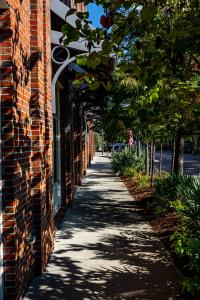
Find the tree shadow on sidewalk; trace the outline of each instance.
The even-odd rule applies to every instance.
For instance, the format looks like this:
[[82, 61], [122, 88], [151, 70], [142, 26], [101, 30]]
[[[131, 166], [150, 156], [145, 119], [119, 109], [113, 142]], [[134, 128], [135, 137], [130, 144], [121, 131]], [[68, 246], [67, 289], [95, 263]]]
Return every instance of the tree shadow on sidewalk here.
[[39, 299], [94, 300], [136, 299], [146, 300], [184, 299], [180, 297], [180, 281], [182, 278], [172, 263], [162, 244], [146, 222], [137, 212], [134, 207], [133, 202], [124, 197], [128, 192], [117, 185], [111, 186], [107, 177], [108, 189], [104, 189], [101, 185], [101, 179], [97, 182], [99, 175], [93, 173], [87, 177], [86, 183], [78, 190], [74, 206], [69, 210], [61, 227], [56, 236], [56, 246], [48, 267], [44, 275], [35, 279], [26, 299]]

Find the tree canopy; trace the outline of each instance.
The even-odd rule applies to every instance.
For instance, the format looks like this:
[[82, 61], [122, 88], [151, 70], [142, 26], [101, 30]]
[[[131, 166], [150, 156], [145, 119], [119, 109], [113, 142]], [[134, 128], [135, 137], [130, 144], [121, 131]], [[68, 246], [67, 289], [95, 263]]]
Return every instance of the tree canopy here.
[[[92, 2], [103, 5], [105, 12], [100, 21], [103, 28], [92, 28], [88, 19], [88, 13], [78, 13], [79, 18], [76, 23], [77, 28], [72, 28], [67, 23], [63, 27], [63, 36], [62, 41], [66, 44], [75, 39], [84, 38], [91, 53], [87, 56], [81, 56], [76, 63], [95, 69], [100, 66], [108, 66], [111, 62], [111, 56], [115, 62], [112, 74], [108, 76], [102, 76], [102, 71], [93, 76], [86, 74], [81, 78], [77, 78], [76, 84], [85, 81], [94, 89], [103, 86], [107, 91], [107, 114], [105, 118], [108, 130], [114, 123], [120, 132], [124, 132], [125, 128], [132, 128], [145, 140], [175, 137], [179, 134], [184, 135], [197, 132], [200, 124], [200, 41], [199, 37], [200, 27], [200, 5], [198, 0], [142, 0], [138, 1], [124, 0], [105, 1], [99, 0], [94, 1], [84, 0], [85, 5]], [[103, 51], [96, 51], [100, 44]], [[71, 10], [68, 15], [75, 12]]]

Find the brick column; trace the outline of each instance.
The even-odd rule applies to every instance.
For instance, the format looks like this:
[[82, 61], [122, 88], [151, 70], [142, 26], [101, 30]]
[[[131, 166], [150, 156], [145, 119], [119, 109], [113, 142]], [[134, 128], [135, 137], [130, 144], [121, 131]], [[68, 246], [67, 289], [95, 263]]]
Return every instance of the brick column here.
[[31, 54], [33, 59], [33, 63], [31, 81], [31, 98], [30, 107], [32, 123], [32, 154], [31, 158], [32, 168], [32, 192], [34, 231], [34, 235], [36, 236], [35, 251], [35, 272], [39, 274], [45, 269], [47, 263], [53, 247], [54, 222], [53, 219], [53, 192], [52, 149], [52, 121], [51, 98], [51, 54], [50, 31], [50, 5], [48, 0], [31, 0]]
[[4, 252], [5, 294], [5, 299], [18, 299], [23, 293], [32, 276], [34, 259], [33, 247], [31, 243], [32, 227], [31, 175], [31, 128], [29, 104], [30, 96], [30, 58], [30, 4], [29, 0], [19, 1], [7, 1], [11, 8], [3, 13], [1, 12], [0, 17], [2, 24], [2, 32], [0, 36], [1, 76], [1, 107], [2, 121], [1, 125], [3, 142], [2, 145], [3, 206]]

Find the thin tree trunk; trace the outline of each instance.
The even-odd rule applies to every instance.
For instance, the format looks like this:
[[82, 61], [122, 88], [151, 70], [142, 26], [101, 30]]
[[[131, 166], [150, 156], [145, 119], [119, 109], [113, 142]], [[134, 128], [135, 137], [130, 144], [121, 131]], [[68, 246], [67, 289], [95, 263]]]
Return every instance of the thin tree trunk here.
[[162, 171], [162, 167], [163, 153], [163, 146], [161, 143], [160, 148], [160, 157], [159, 170], [159, 176], [160, 176]]
[[149, 173], [149, 147], [148, 143], [145, 143], [145, 171], [147, 177]]
[[153, 143], [151, 140], [150, 144], [150, 148], [149, 151], [150, 149], [149, 154], [149, 176], [151, 176], [152, 164], [152, 155], [153, 147]]
[[173, 175], [174, 170], [174, 166], [175, 152], [175, 139], [173, 139], [172, 144], [172, 151], [171, 166], [171, 172]]
[[184, 139], [183, 130], [181, 129], [179, 129], [177, 133], [176, 139], [175, 142], [175, 149], [174, 166], [174, 173], [178, 175], [182, 175], [183, 173], [183, 167], [184, 149]]
[[137, 156], [139, 159], [140, 156], [140, 151], [141, 153], [140, 149], [140, 145], [141, 147], [139, 139], [137, 137]]
[[151, 186], [153, 186], [154, 180], [154, 172], [155, 158], [155, 142], [153, 139], [152, 146], [152, 152], [151, 167]]
[[104, 153], [104, 133], [103, 128], [101, 134], [102, 132], [102, 156]]

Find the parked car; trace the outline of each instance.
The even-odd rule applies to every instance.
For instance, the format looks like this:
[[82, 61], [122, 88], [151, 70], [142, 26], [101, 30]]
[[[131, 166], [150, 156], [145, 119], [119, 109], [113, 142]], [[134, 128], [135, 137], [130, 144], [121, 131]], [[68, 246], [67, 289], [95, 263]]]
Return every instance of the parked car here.
[[129, 147], [128, 146], [127, 144], [119, 143], [118, 143], [116, 144], [112, 147], [112, 151], [115, 152], [121, 151]]
[[109, 152], [113, 150], [112, 149], [115, 144], [111, 143], [108, 143], [110, 144], [106, 144], [104, 147], [104, 150]]

